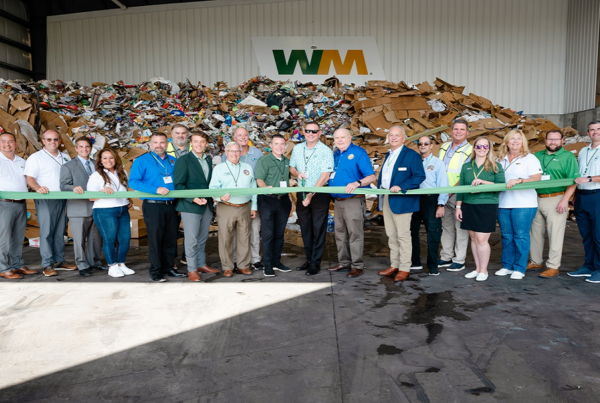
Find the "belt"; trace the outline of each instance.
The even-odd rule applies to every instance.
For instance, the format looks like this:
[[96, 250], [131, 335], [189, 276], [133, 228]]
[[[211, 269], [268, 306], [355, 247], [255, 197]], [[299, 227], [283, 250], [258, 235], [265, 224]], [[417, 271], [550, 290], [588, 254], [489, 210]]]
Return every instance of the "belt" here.
[[290, 196], [287, 194], [266, 194], [263, 196], [266, 196], [277, 199], [282, 199]]
[[18, 203], [26, 203], [26, 200], [22, 200], [8, 199], [0, 199], [0, 202]]
[[593, 190], [589, 190], [577, 189], [577, 193], [584, 195], [589, 195], [594, 194], [600, 192], [600, 189]]
[[236, 207], [240, 207], [244, 206], [249, 203], [251, 202], [249, 200], [248, 202], [241, 204], [236, 204], [230, 203], [223, 201], [220, 202], [222, 203], [229, 206]]
[[171, 205], [176, 203], [176, 200], [144, 200], [143, 202], [154, 204], [162, 204]]
[[555, 197], [561, 195], [565, 194], [565, 191], [560, 191], [562, 192], [558, 192], [547, 194], [538, 194], [538, 197], [543, 198]]
[[364, 198], [364, 195], [355, 195], [350, 197], [344, 198], [333, 198], [337, 201], [343, 201], [354, 198]]

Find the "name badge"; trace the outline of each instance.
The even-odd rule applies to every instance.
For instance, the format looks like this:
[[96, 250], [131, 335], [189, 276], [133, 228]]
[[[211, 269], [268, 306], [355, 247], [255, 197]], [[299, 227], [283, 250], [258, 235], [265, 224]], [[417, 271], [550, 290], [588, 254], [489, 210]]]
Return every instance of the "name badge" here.
[[280, 182], [280, 187], [283, 188], [287, 188], [287, 182], [285, 181], [280, 181], [279, 184]]
[[330, 180], [334, 179], [335, 175], [335, 172], [332, 172], [330, 175]]
[[305, 175], [305, 179], [308, 179], [309, 177], [309, 173], [307, 172], [302, 173]]
[[542, 175], [541, 178], [542, 181], [550, 180], [551, 178], [551, 176], [549, 175]]
[[405, 167], [400, 167], [399, 166], [398, 171], [407, 171], [407, 168]]
[[173, 180], [171, 176], [167, 176], [163, 178], [165, 184], [169, 184], [173, 183]]

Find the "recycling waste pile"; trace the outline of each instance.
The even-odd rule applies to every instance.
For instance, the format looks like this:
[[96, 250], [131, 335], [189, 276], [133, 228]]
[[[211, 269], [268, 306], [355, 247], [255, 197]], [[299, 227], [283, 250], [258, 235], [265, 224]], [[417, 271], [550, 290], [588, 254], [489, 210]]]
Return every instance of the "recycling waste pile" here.
[[[474, 94], [464, 94], [464, 87], [453, 85], [437, 77], [433, 83], [410, 84], [405, 82], [369, 81], [364, 86], [344, 85], [334, 76], [321, 84], [273, 81], [265, 77], [256, 77], [234, 88], [220, 81], [210, 87], [189, 82], [175, 83], [160, 76], [138, 85], [96, 83], [89, 88], [74, 82], [52, 81], [35, 82], [0, 80], [0, 130], [17, 135], [18, 155], [25, 158], [42, 148], [40, 133], [48, 129], [56, 130], [62, 138], [62, 146], [72, 158], [76, 155], [74, 141], [81, 136], [87, 136], [93, 141], [95, 150], [111, 147], [118, 149], [127, 170], [136, 158], [149, 151], [149, 139], [152, 132], [164, 132], [170, 138], [170, 127], [176, 123], [184, 124], [192, 131], [204, 131], [212, 140], [207, 151], [217, 164], [236, 127], [248, 129], [252, 145], [268, 152], [268, 138], [275, 133], [283, 134], [289, 141], [284, 154], [289, 157], [295, 144], [303, 141], [302, 128], [305, 121], [318, 121], [323, 129], [322, 141], [333, 149], [333, 132], [339, 128], [348, 128], [353, 135], [353, 142], [366, 149], [378, 173], [389, 146], [386, 142], [387, 131], [394, 125], [401, 125], [409, 138], [406, 145], [416, 150], [415, 139], [427, 134], [435, 139], [434, 156], [442, 143], [450, 139], [451, 125], [456, 118], [465, 118], [469, 123], [469, 140], [485, 134], [498, 146], [510, 129], [519, 128], [526, 134], [532, 153], [544, 148], [543, 136], [546, 131], [558, 127], [549, 120], [529, 117]], [[568, 127], [563, 129], [566, 140], [565, 148], [575, 154], [591, 140]], [[132, 237], [141, 238], [146, 234], [139, 199], [131, 208]], [[38, 231], [33, 201], [28, 200], [28, 238], [33, 239]], [[373, 218], [378, 216], [376, 196], [368, 195], [367, 200], [367, 217]], [[333, 227], [333, 207], [331, 207], [328, 229]], [[296, 230], [300, 228], [291, 222], [289, 228]]]

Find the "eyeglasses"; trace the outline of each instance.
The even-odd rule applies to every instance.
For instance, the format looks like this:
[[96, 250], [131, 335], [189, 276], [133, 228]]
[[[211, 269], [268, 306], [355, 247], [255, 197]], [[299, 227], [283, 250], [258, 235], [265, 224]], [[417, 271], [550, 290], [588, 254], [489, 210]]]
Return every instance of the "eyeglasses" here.
[[418, 143], [419, 148], [420, 147], [427, 146], [431, 145], [431, 143]]
[[46, 140], [44, 141], [51, 142], [57, 142], [60, 140], [57, 138], [48, 138], [43, 140]]
[[304, 131], [307, 133], [311, 133], [316, 134], [321, 130], [309, 130], [305, 129]]
[[481, 149], [485, 149], [485, 150], [489, 149], [489, 145], [476, 145], [475, 148], [479, 150]]

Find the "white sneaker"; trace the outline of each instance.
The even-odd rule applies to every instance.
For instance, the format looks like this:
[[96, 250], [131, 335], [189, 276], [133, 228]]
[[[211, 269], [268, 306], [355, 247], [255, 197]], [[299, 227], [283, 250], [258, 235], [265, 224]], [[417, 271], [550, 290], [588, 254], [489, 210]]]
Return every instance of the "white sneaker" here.
[[502, 268], [494, 273], [496, 274], [494, 275], [499, 276], [505, 276], [513, 273], [515, 271], [504, 268]]
[[410, 267], [410, 270], [422, 270], [423, 267], [421, 266], [414, 266]]
[[520, 280], [524, 278], [525, 276], [525, 274], [517, 271], [515, 271], [511, 274], [510, 279]]
[[136, 272], [126, 266], [124, 263], [120, 263], [119, 262], [118, 267], [124, 275], [132, 275]]
[[117, 264], [110, 266], [109, 267], [108, 275], [116, 278], [123, 277], [125, 276]]
[[470, 279], [475, 278], [477, 277], [479, 273], [476, 271], [472, 271], [468, 273], [465, 275], [465, 279], [466, 278]]
[[486, 273], [478, 273], [477, 278], [476, 276], [476, 281], [486, 281], [488, 278], [488, 274]]

